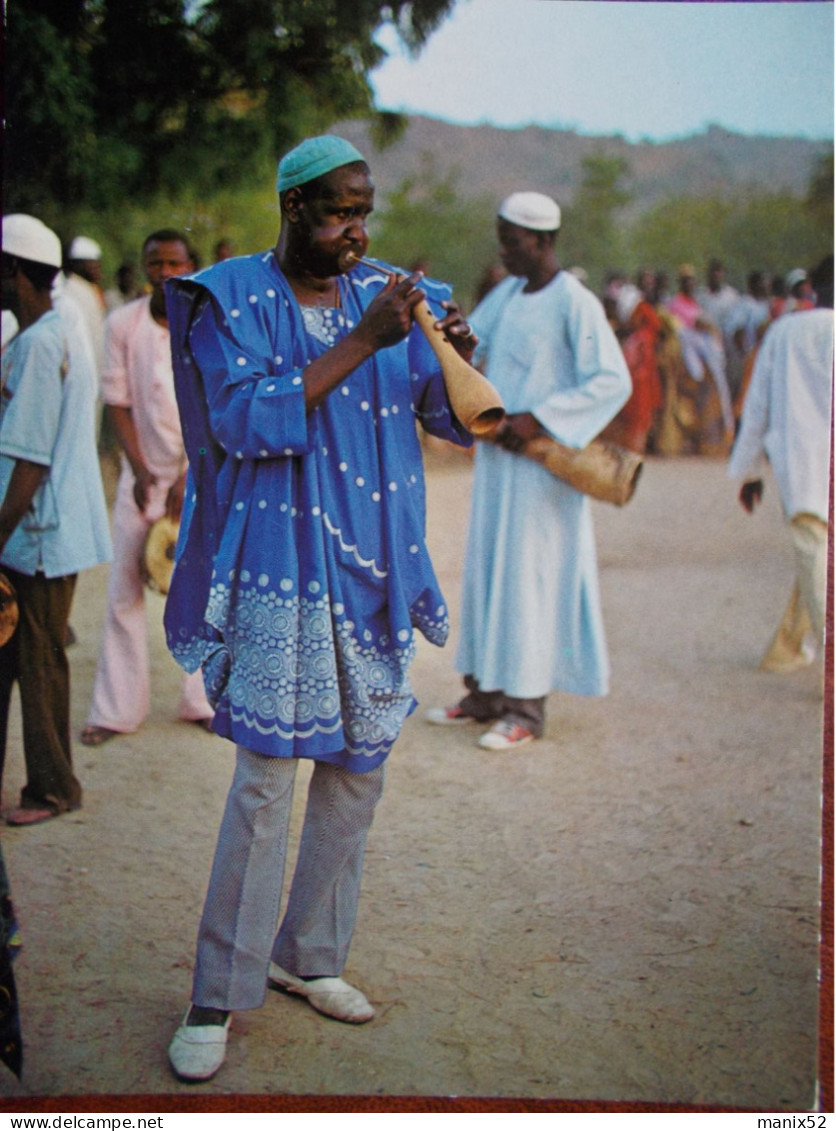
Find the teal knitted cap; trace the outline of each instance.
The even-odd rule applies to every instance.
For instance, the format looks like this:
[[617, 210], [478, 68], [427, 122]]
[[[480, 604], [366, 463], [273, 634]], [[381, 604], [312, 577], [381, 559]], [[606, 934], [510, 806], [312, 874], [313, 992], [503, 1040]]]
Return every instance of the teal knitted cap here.
[[308, 182], [346, 164], [365, 160], [362, 154], [348, 141], [332, 135], [325, 135], [307, 139], [286, 154], [281, 160], [278, 167], [277, 188], [279, 193]]

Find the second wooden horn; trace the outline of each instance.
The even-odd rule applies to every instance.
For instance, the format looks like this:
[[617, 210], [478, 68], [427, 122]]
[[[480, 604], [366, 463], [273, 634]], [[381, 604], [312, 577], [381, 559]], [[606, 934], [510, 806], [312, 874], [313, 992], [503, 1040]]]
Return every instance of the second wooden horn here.
[[[434, 324], [436, 319], [426, 300], [422, 300], [413, 310], [414, 316], [439, 360], [451, 406], [458, 420], [475, 436], [487, 438], [496, 430], [505, 417], [505, 408], [497, 390], [480, 372], [461, 357], [445, 333], [436, 329]], [[357, 258], [356, 262], [363, 262], [379, 271], [387, 270], [378, 264]]]

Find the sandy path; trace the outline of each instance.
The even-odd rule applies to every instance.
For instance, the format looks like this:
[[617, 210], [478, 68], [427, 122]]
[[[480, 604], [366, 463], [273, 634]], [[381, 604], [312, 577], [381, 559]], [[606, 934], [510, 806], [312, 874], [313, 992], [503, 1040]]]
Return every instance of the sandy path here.
[[[784, 676], [761, 674], [755, 667], [791, 588], [790, 552], [771, 482], [762, 511], [752, 520], [738, 508], [722, 462], [650, 460], [635, 500], [624, 510], [595, 504], [603, 593], [613, 669], [613, 694], [601, 701], [552, 696], [546, 739], [510, 757], [477, 750], [478, 728], [440, 730], [412, 716], [390, 762], [388, 784], [370, 839], [361, 912], [348, 971], [380, 1008], [377, 1020], [356, 1030], [321, 1018], [301, 1002], [273, 994], [262, 1010], [235, 1016], [226, 1067], [199, 1094], [357, 1094], [620, 1099], [799, 1110], [814, 1102], [822, 668]], [[95, 751], [75, 747], [86, 802], [82, 811], [35, 828], [1, 830], [25, 945], [16, 968], [27, 1054], [22, 1084], [0, 1069], [0, 1090], [15, 1111], [15, 1098], [96, 1093], [196, 1095], [170, 1077], [164, 1051], [188, 996], [194, 937], [232, 761], [230, 745], [173, 720], [178, 672], [163, 648], [160, 599], [151, 596], [154, 707], [142, 731]], [[430, 453], [430, 537], [442, 585], [455, 611], [469, 486], [468, 459]], [[75, 731], [84, 722], [102, 618], [106, 569], [81, 576], [73, 619], [80, 641], [72, 652]], [[415, 691], [424, 706], [457, 697], [452, 646], [442, 652], [422, 643], [414, 670]], [[11, 805], [22, 782], [18, 709], [14, 706], [4, 800]]]

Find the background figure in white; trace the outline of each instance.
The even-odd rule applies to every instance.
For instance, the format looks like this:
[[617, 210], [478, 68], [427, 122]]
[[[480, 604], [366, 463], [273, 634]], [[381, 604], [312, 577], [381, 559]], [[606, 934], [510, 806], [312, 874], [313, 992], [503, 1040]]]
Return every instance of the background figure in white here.
[[594, 696], [607, 693], [609, 670], [600, 602], [590, 499], [519, 453], [527, 439], [544, 432], [565, 445], [581, 449], [603, 430], [629, 398], [632, 386], [623, 354], [598, 298], [558, 263], [554, 247], [561, 214], [556, 202], [538, 193], [514, 193], [500, 207], [498, 225], [501, 259], [509, 274], [476, 308], [470, 321], [480, 340], [474, 357], [501, 394], [509, 415], [494, 442], [477, 446], [474, 486], [463, 583], [461, 635], [455, 664], [470, 692], [457, 706], [430, 710], [427, 720], [442, 725], [455, 722], [499, 720], [478, 740], [482, 748], [502, 751], [542, 736], [546, 695], [553, 689]]
[[4, 310], [0, 322], [0, 351], [4, 349], [8, 343], [19, 330], [18, 322], [13, 312]]
[[787, 296], [784, 313], [813, 309], [816, 305], [816, 297], [813, 285], [807, 271], [802, 268], [794, 268], [787, 275], [785, 281]]
[[101, 373], [104, 362], [104, 323], [107, 311], [101, 286], [101, 248], [97, 242], [86, 236], [78, 236], [72, 241], [69, 252], [67, 270], [62, 285], [62, 293], [70, 298], [79, 307], [93, 347], [97, 374]]
[[729, 314], [726, 324], [727, 338], [727, 374], [732, 399], [736, 397], [740, 389], [747, 357], [759, 342], [762, 331], [770, 317], [769, 289], [766, 275], [760, 271], [752, 271], [747, 278], [747, 293], [739, 298]]
[[[193, 262], [186, 237], [167, 229], [149, 235], [143, 248], [143, 266], [152, 291], [108, 315], [106, 330], [107, 355], [103, 376], [103, 394], [121, 450], [121, 468], [113, 519], [114, 559], [109, 580], [106, 622], [87, 724], [80, 738], [85, 745], [97, 746], [117, 735], [136, 731], [147, 715], [151, 698], [144, 593], [140, 562], [145, 537], [153, 522], [165, 514], [179, 521], [186, 478], [186, 460], [175, 394], [163, 287], [166, 279], [192, 272]], [[205, 694], [201, 671], [182, 678], [179, 714], [183, 719], [209, 725], [213, 712]]]
[[[793, 593], [781, 624], [760, 664], [763, 670], [788, 671], [810, 663], [823, 639], [825, 621], [830, 434], [833, 364], [833, 256], [828, 256], [812, 273], [819, 307], [776, 320], [767, 330], [758, 353], [744, 405], [740, 430], [728, 464], [730, 477], [744, 480], [738, 496], [745, 510], [752, 514], [763, 494], [762, 466], [767, 459], [772, 469], [794, 545], [796, 576]], [[815, 646], [807, 644], [811, 632]]]
[[724, 264], [716, 258], [709, 262], [706, 275], [706, 285], [698, 288], [696, 292], [696, 297], [705, 318], [721, 331], [725, 339], [727, 319], [739, 297], [739, 292], [732, 286], [725, 282]]
[[118, 268], [114, 277], [114, 285], [104, 292], [105, 305], [108, 313], [142, 295], [142, 289], [136, 284], [136, 271], [134, 265], [129, 262], [124, 262]]
[[706, 285], [697, 288], [695, 295], [705, 321], [715, 328], [719, 335], [723, 345], [725, 382], [732, 400], [737, 386], [737, 377], [732, 371], [733, 342], [730, 327], [730, 318], [740, 298], [738, 290], [726, 282], [724, 265], [720, 259], [714, 258], [708, 262], [706, 274]]

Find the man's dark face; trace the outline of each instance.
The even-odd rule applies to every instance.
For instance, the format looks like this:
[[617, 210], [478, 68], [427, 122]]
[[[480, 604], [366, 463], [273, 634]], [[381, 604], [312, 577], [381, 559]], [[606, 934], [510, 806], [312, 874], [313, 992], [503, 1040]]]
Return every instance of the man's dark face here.
[[350, 253], [359, 258], [366, 253], [368, 246], [367, 220], [374, 208], [374, 185], [369, 173], [360, 166], [348, 164], [324, 176], [310, 196], [290, 190], [285, 208], [292, 224], [293, 255], [303, 268], [317, 278], [328, 278], [351, 267]]
[[708, 287], [713, 292], [719, 291], [722, 287], [724, 280], [724, 270], [722, 266], [718, 264], [713, 264], [709, 267], [708, 274]]
[[145, 246], [143, 253], [143, 268], [147, 279], [153, 290], [155, 298], [159, 301], [164, 299], [164, 284], [167, 279], [188, 274], [194, 270], [194, 264], [188, 248], [179, 240], [153, 240]]
[[656, 299], [656, 280], [654, 274], [650, 271], [642, 271], [639, 276], [638, 281], [638, 286], [642, 293], [649, 302], [655, 303]]
[[100, 260], [73, 260], [71, 263], [71, 270], [89, 282], [98, 285], [100, 284], [102, 275]]
[[0, 265], [0, 272], [2, 276], [2, 310], [15, 310], [17, 295], [17, 289], [15, 283], [15, 262], [12, 257], [4, 253]]
[[750, 291], [753, 297], [760, 300], [765, 299], [768, 294], [768, 290], [766, 277], [762, 275], [753, 275], [750, 280]]
[[497, 236], [500, 247], [500, 260], [509, 274], [520, 277], [528, 277], [539, 262], [542, 251], [542, 242], [540, 234], [500, 218], [497, 222]]

